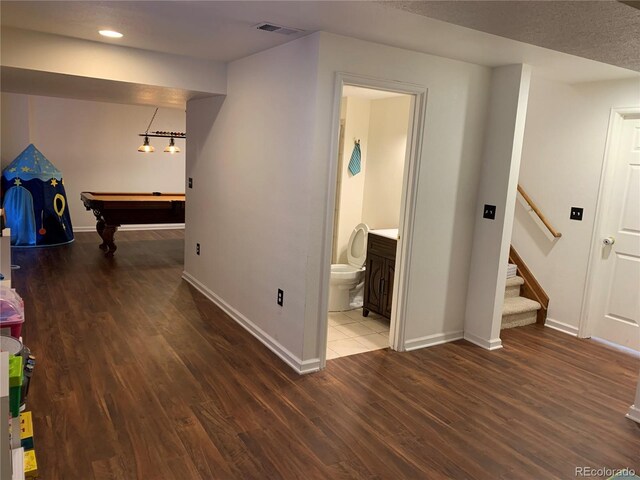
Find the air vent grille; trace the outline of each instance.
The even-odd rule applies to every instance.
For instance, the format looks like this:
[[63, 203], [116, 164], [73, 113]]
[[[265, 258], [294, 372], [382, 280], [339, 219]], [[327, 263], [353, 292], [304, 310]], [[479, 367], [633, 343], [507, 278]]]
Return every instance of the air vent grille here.
[[264, 31], [278, 33], [284, 35], [291, 35], [303, 32], [303, 30], [287, 27], [265, 22], [263, 22], [255, 26], [256, 29]]

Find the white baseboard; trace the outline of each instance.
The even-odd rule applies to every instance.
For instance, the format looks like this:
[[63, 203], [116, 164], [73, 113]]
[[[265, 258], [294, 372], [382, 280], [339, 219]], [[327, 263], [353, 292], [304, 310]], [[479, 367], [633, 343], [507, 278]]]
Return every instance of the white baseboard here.
[[317, 372], [320, 370], [320, 359], [318, 358], [302, 361], [295, 357], [296, 361], [299, 362], [300, 367], [296, 366], [295, 367], [290, 363], [288, 363], [297, 373], [302, 374]]
[[[172, 223], [170, 224], [141, 224], [123, 225], [117, 228], [120, 231], [134, 231], [157, 230], [170, 230], [185, 229], [185, 223]], [[73, 227], [74, 232], [80, 233], [87, 232], [96, 232], [96, 226], [81, 226]]]
[[455, 331], [453, 332], [447, 332], [425, 336], [405, 341], [404, 348], [405, 351], [410, 351], [442, 344], [461, 339], [463, 338], [463, 331]]
[[488, 340], [479, 337], [469, 332], [464, 332], [464, 339], [476, 345], [488, 350], [495, 350], [503, 348], [502, 342], [500, 338]]
[[628, 418], [640, 424], [640, 406], [632, 405], [626, 415], [626, 418]]
[[578, 336], [578, 327], [573, 326], [550, 318], [547, 318], [545, 322], [545, 326], [562, 332], [576, 337]]
[[193, 286], [211, 301], [219, 307], [236, 322], [244, 328], [266, 346], [288, 365], [300, 374], [315, 372], [320, 369], [320, 359], [318, 358], [302, 361], [263, 330], [250, 320], [227, 303], [198, 280], [187, 272], [183, 272], [182, 278]]

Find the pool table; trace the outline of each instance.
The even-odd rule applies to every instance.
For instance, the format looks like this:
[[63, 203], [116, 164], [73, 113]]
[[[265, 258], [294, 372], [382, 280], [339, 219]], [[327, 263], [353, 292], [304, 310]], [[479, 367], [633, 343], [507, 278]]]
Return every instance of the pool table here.
[[97, 220], [96, 229], [103, 241], [98, 247], [105, 251], [106, 256], [113, 256], [117, 248], [114, 242], [114, 236], [119, 226], [126, 224], [146, 224], [185, 223], [185, 195], [180, 193], [121, 193], [99, 192], [81, 192], [81, 198], [87, 210], [92, 210]]

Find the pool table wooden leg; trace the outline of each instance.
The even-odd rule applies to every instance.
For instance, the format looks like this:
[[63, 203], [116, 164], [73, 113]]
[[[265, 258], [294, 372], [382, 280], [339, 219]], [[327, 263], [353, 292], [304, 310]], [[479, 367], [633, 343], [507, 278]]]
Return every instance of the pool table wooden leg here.
[[104, 256], [112, 257], [117, 249], [117, 247], [114, 242], [114, 235], [117, 230], [118, 226], [109, 225], [105, 225], [102, 234], [103, 241], [107, 248]]
[[102, 250], [108, 250], [108, 247], [104, 240], [103, 231], [104, 233], [105, 225], [105, 221], [100, 218], [98, 218], [96, 226], [96, 230], [99, 235], [103, 241], [102, 242], [98, 247]]

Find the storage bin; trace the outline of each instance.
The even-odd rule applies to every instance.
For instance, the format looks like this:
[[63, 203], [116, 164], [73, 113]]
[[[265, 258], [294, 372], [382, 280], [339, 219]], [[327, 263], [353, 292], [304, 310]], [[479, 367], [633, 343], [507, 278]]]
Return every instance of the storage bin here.
[[24, 321], [24, 304], [22, 299], [15, 290], [5, 287], [0, 287], [0, 329], [9, 328], [11, 337], [20, 338]]

